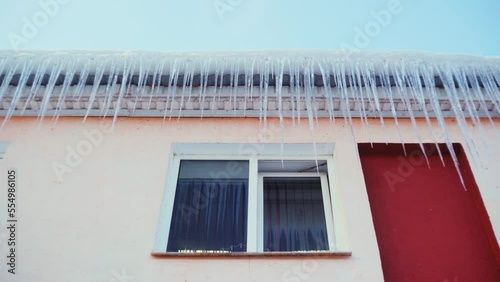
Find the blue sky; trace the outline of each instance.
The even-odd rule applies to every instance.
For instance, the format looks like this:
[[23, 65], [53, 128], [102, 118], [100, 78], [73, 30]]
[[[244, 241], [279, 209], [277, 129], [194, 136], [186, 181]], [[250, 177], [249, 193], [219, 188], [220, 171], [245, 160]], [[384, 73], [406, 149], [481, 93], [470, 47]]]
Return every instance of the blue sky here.
[[59, 49], [193, 51], [287, 49], [329, 49], [352, 48], [372, 50], [418, 50], [445, 53], [456, 53], [500, 56], [500, 37], [497, 32], [500, 27], [500, 0], [363, 0], [212, 0], [134, 0], [109, 1], [101, 0], [31, 0], [17, 1], [4, 1], [0, 13], [0, 49]]

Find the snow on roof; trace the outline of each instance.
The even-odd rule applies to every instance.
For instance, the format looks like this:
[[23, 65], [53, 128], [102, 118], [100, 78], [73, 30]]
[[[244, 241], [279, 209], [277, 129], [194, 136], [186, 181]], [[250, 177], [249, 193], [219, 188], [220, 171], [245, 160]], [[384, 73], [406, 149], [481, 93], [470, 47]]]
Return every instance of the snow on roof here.
[[[369, 51], [347, 50], [282, 50], [235, 52], [132, 52], [98, 51], [16, 51], [0, 50], [0, 59], [13, 59], [17, 61], [31, 61], [40, 64], [47, 60], [52, 61], [47, 67], [47, 71], [51, 71], [57, 61], [62, 61], [76, 63], [76, 70], [81, 70], [87, 63], [98, 62], [92, 70], [96, 71], [98, 65], [109, 67], [113, 65], [123, 68], [126, 64], [138, 73], [141, 67], [146, 68], [153, 68], [159, 63], [168, 65], [176, 62], [193, 63], [196, 72], [201, 71], [204, 63], [208, 65], [209, 71], [215, 71], [217, 67], [217, 62], [226, 64], [226, 72], [232, 67], [238, 66], [241, 68], [253, 62], [257, 63], [265, 61], [278, 62], [284, 59], [286, 67], [292, 61], [310, 60], [315, 61], [330, 61], [351, 62], [361, 64], [397, 64], [403, 62], [410, 64], [428, 64], [432, 65], [443, 64], [452, 64], [464, 67], [487, 67], [497, 68], [500, 64], [500, 57], [489, 57], [469, 55], [447, 54], [440, 54], [416, 51]], [[11, 61], [10, 68], [15, 67], [15, 63]], [[315, 71], [319, 71], [318, 66], [314, 66]]]

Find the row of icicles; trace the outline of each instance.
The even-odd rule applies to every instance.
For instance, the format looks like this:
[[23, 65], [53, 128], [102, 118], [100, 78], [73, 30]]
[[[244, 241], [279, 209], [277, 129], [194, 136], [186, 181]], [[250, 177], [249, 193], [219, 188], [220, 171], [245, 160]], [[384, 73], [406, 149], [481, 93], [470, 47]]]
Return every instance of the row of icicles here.
[[[0, 57], [0, 102], [10, 101], [9, 109], [4, 109], [3, 127], [14, 114], [22, 115], [30, 103], [37, 98], [41, 101], [38, 117], [42, 123], [52, 100], [58, 101], [53, 116], [56, 120], [65, 100], [79, 100], [83, 97], [89, 101], [84, 122], [92, 109], [94, 102], [104, 102], [101, 116], [106, 116], [116, 102], [113, 117], [113, 127], [118, 116], [121, 102], [125, 97], [146, 98], [153, 102], [155, 98], [166, 98], [167, 102], [175, 97], [187, 102], [196, 95], [203, 102], [207, 98], [219, 98], [226, 96], [235, 103], [237, 96], [248, 100], [258, 97], [260, 102], [260, 118], [265, 132], [267, 124], [269, 97], [278, 101], [278, 115], [281, 126], [281, 141], [283, 149], [284, 112], [282, 106], [284, 99], [291, 99], [293, 121], [300, 118], [300, 103], [305, 103], [310, 130], [314, 134], [317, 111], [313, 105], [315, 97], [322, 96], [326, 99], [330, 120], [335, 121], [334, 100], [340, 99], [342, 117], [346, 125], [352, 126], [354, 116], [359, 116], [363, 126], [368, 126], [368, 117], [377, 117], [384, 127], [381, 97], [388, 98], [392, 115], [399, 132], [398, 113], [395, 100], [402, 101], [409, 116], [421, 148], [425, 152], [412, 105], [416, 105], [425, 119], [436, 145], [438, 141], [430, 118], [436, 118], [461, 179], [457, 156], [453, 148], [440, 103], [444, 99], [450, 103], [452, 112], [463, 135], [466, 147], [476, 161], [480, 160], [468, 118], [484, 140], [480, 116], [487, 117], [491, 123], [500, 113], [500, 64], [495, 61], [490, 64], [435, 63], [430, 61], [372, 59], [357, 60], [352, 58], [333, 57], [317, 58], [287, 56], [267, 57], [217, 57], [211, 58], [136, 56], [103, 56], [98, 58], [86, 56], [30, 56], [14, 55]], [[349, 106], [350, 102], [368, 101], [369, 107], [362, 103], [359, 111], [355, 113]], [[284, 95], [284, 87], [290, 87], [291, 98]], [[436, 85], [444, 89], [445, 97], [437, 90]], [[494, 109], [489, 111], [487, 103], [493, 103]], [[173, 112], [165, 107], [165, 117]], [[90, 92], [85, 90], [85, 85], [91, 85]], [[476, 108], [476, 103], [480, 104], [481, 113]], [[442, 154], [437, 146], [439, 154], [444, 165]], [[26, 103], [20, 109], [20, 102]], [[401, 144], [403, 139], [400, 132]]]

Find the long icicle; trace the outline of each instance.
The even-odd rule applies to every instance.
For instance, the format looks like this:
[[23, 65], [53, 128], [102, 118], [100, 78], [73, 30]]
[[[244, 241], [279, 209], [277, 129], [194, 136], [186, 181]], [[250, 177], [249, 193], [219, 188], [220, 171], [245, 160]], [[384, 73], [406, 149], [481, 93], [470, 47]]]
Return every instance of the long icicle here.
[[[449, 152], [451, 156], [455, 167], [460, 179], [462, 185], [465, 191], [467, 191], [464, 180], [461, 173], [458, 158], [454, 149], [453, 144], [450, 139], [447, 128], [445, 120], [441, 109], [437, 92], [435, 87], [430, 87], [429, 91], [430, 93], [430, 98], [431, 104], [435, 113], [436, 117], [444, 135], [445, 142]], [[427, 66], [426, 73], [435, 73], [435, 69], [431, 66]], [[435, 85], [435, 77], [432, 77], [432, 82], [426, 85]]]

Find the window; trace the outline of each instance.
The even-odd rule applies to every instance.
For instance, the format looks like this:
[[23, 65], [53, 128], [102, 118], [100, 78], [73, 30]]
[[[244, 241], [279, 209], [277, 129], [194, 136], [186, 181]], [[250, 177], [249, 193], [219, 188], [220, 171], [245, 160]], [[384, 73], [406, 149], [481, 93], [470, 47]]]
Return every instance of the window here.
[[344, 238], [337, 193], [330, 183], [332, 178], [333, 146], [320, 143], [316, 155], [310, 145], [301, 144], [287, 145], [288, 149], [280, 153], [279, 145], [271, 144], [173, 144], [166, 186], [154, 250], [154, 254], [183, 253], [272, 253], [295, 252], [345, 252], [346, 248], [336, 237]]
[[259, 195], [259, 206], [263, 206], [263, 210], [259, 208], [258, 213], [263, 224], [263, 237], [263, 251], [268, 252], [313, 251], [329, 251], [329, 243], [333, 238], [329, 239], [328, 234], [332, 234], [332, 216], [331, 205], [326, 174], [319, 173], [274, 174], [259, 174]]
[[[181, 160], [175, 195], [173, 211], [167, 247], [167, 252], [190, 251], [194, 250], [242, 252], [246, 251], [247, 233], [248, 161], [220, 161], [198, 160]], [[226, 178], [217, 173], [225, 170], [229, 167], [237, 168], [236, 173], [228, 174]]]

